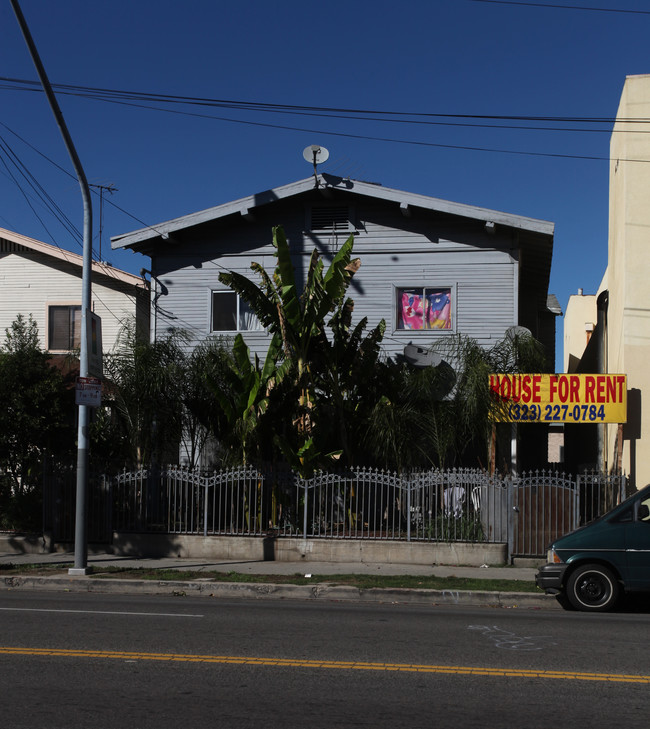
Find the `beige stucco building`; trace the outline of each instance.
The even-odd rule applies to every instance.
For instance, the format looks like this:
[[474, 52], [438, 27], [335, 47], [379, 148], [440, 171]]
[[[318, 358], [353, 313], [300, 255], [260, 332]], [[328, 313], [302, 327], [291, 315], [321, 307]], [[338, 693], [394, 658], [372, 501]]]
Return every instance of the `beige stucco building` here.
[[563, 372], [568, 373], [576, 372], [584, 352], [594, 332], [596, 321], [596, 295], [585, 295], [582, 289], [578, 289], [578, 293], [570, 297], [566, 309], [564, 327], [564, 345]]
[[620, 466], [637, 489], [650, 482], [650, 398], [644, 408], [644, 400], [650, 397], [650, 193], [650, 139], [647, 121], [650, 117], [650, 74], [626, 77], [610, 144], [610, 165], [608, 263], [597, 296], [571, 296], [565, 318], [564, 365], [574, 371], [599, 371], [628, 374], [628, 422], [622, 430], [616, 425], [599, 426], [598, 466], [609, 470]]

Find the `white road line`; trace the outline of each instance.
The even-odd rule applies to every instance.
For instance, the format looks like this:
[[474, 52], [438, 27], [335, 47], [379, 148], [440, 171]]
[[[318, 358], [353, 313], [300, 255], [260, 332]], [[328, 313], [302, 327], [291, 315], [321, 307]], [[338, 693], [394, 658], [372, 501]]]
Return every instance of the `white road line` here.
[[16, 608], [0, 607], [0, 611], [33, 612], [56, 613], [65, 613], [88, 614], [92, 615], [96, 614], [109, 615], [123, 615], [165, 617], [176, 617], [199, 618], [204, 618], [203, 614], [185, 614], [163, 613], [136, 612], [122, 611], [107, 611], [85, 610], [57, 609]]

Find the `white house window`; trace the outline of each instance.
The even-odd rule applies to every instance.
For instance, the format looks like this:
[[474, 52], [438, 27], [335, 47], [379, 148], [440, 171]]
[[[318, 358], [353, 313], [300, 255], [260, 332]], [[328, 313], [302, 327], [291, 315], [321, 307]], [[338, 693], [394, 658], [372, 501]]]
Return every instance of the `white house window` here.
[[311, 208], [308, 224], [308, 230], [315, 231], [334, 232], [341, 231], [343, 232], [351, 230], [351, 216], [350, 207], [346, 205], [315, 206]]
[[48, 349], [51, 351], [69, 351], [80, 348], [81, 344], [81, 305], [50, 305], [48, 308]]
[[420, 286], [396, 288], [397, 330], [452, 330], [454, 326], [453, 317], [453, 303], [452, 299], [453, 289], [449, 287], [427, 287]]
[[262, 331], [263, 327], [249, 305], [234, 292], [228, 291], [212, 291], [211, 331], [220, 332]]

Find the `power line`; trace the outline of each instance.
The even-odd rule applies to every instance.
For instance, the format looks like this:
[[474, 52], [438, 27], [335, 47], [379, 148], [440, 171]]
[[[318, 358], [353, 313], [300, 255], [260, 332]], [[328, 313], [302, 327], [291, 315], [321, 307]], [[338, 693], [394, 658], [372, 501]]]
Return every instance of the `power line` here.
[[[434, 142], [315, 129], [192, 112], [179, 109], [154, 106], [152, 102], [237, 109], [254, 112], [270, 112], [316, 116], [327, 119], [337, 118], [394, 123], [428, 124], [497, 129], [512, 129], [572, 132], [613, 132], [609, 129], [561, 128], [544, 126], [504, 125], [484, 122], [506, 121], [551, 123], [559, 121], [568, 124], [601, 124], [626, 123], [647, 124], [650, 120], [638, 118], [622, 119], [599, 117], [580, 117], [462, 114], [419, 112], [397, 112], [389, 110], [371, 110], [277, 104], [146, 93], [63, 84], [53, 84], [62, 93], [149, 110], [243, 125], [396, 144], [404, 144], [425, 147], [551, 158], [609, 161], [609, 156], [552, 153]], [[37, 82], [1, 77], [0, 81], [11, 84], [4, 89], [42, 91]], [[0, 121], [2, 126], [50, 163], [73, 179], [73, 175], [41, 152]], [[105, 201], [148, 229], [155, 230], [155, 226], [149, 225], [110, 200]], [[68, 229], [77, 240], [81, 237], [70, 221], [66, 219], [73, 230]], [[49, 198], [55, 209], [50, 211], [57, 217], [56, 209], [64, 217], [63, 211]], [[443, 119], [477, 120], [481, 123], [472, 124], [467, 121], [440, 121]], [[630, 159], [620, 161], [639, 162], [650, 161]], [[379, 114], [389, 118], [368, 117]]]
[[[27, 194], [16, 177], [10, 171], [7, 162], [11, 163], [45, 207], [79, 244], [82, 236], [63, 211], [36, 179], [1, 135], [0, 137], [0, 152], [4, 152], [5, 158], [3, 163], [12, 179], [23, 195], [34, 213], [36, 213], [28, 198]], [[41, 219], [37, 214], [37, 217], [47, 232], [52, 237], [50, 232]]]
[[[306, 132], [314, 134], [383, 142], [397, 144], [405, 144], [425, 147], [506, 154], [524, 156], [531, 156], [562, 159], [575, 159], [601, 161], [609, 161], [609, 156], [567, 154], [543, 152], [536, 152], [465, 145], [458, 145], [412, 140], [321, 130], [307, 129], [298, 127], [222, 117], [194, 112], [187, 112], [176, 109], [168, 109], [122, 101], [116, 101], [112, 102], [162, 112], [186, 115], [231, 123], [294, 131]], [[19, 135], [0, 121], [0, 124], [33, 150], [65, 174], [74, 179], [73, 175], [41, 152]], [[106, 202], [124, 214], [141, 224], [144, 228], [156, 231], [156, 227], [147, 223], [107, 198]], [[73, 236], [78, 245], [80, 235], [72, 223], [68, 220]], [[52, 202], [54, 209], [50, 211], [65, 225], [56, 213], [57, 209], [67, 221], [62, 211]], [[625, 159], [620, 161], [648, 163], [650, 160]], [[603, 119], [587, 119], [581, 117], [580, 121], [603, 122]], [[552, 117], [527, 117], [548, 120]], [[37, 214], [38, 219], [46, 230], [48, 229]], [[20, 188], [20, 184], [12, 177], [13, 181]], [[642, 120], [635, 119], [630, 121], [650, 121], [646, 119]], [[523, 117], [498, 117], [520, 119]], [[94, 252], [96, 261], [100, 257]], [[471, 115], [465, 115], [465, 119]]]
[[[247, 110], [290, 109], [314, 109], [337, 111], [334, 107], [304, 107], [284, 105], [261, 104], [257, 102], [234, 102], [157, 94], [150, 94], [56, 84], [57, 88], [66, 89], [61, 93], [72, 93], [72, 89], [77, 89], [81, 96], [101, 101], [150, 110], [244, 125], [364, 140], [437, 148], [562, 159], [575, 159], [601, 161], [608, 161], [610, 156], [551, 153], [457, 144], [447, 144], [407, 139], [332, 131], [212, 115], [153, 106], [149, 103], [133, 103], [138, 97], [148, 102], [156, 98], [166, 103], [170, 99], [177, 103], [197, 103], [201, 105], [222, 106], [233, 104], [242, 109], [244, 104]], [[622, 124], [628, 123], [647, 124], [650, 119], [640, 118], [565, 117], [504, 115], [458, 115], [423, 112], [406, 112], [355, 110], [342, 110], [347, 112], [400, 115], [491, 120], [540, 121], [544, 122], [563, 121], [567, 123]], [[33, 85], [34, 82], [0, 77], [0, 79], [14, 83]], [[397, 119], [383, 120], [400, 123], [408, 123], [413, 120]], [[648, 160], [629, 159], [630, 162], [648, 162]], [[587, 131], [578, 129], [557, 130], [553, 131]], [[540, 127], [538, 131], [548, 130], [548, 127]], [[613, 132], [609, 129], [600, 131]]]
[[[49, 157], [39, 150], [27, 140], [16, 132], [0, 121], [0, 125], [40, 156], [60, 171], [72, 179], [77, 179], [74, 175]], [[133, 214], [122, 208], [111, 200], [107, 198], [104, 200], [113, 207], [150, 230], [156, 230], [155, 226], [150, 225]], [[92, 188], [91, 184], [91, 192], [95, 192]]]
[[[354, 118], [347, 115], [360, 114], [364, 120], [367, 115], [384, 115], [399, 123], [413, 122], [406, 117], [441, 119], [468, 119], [500, 121], [549, 122], [609, 124], [616, 122], [625, 122], [648, 123], [649, 119], [617, 119], [613, 117], [582, 117], [568, 116], [481, 114], [466, 114], [446, 112], [400, 111], [391, 110], [280, 104], [265, 102], [210, 98], [135, 91], [131, 91], [65, 84], [51, 84], [61, 93], [90, 98], [102, 101], [138, 101], [205, 106], [241, 110], [286, 113], [307, 113], [319, 115], [345, 114], [344, 118]], [[9, 85], [0, 85], [7, 90], [30, 90], [42, 93], [37, 82], [0, 76], [0, 80]]]
[[[609, 156], [587, 155], [536, 152], [464, 145], [457, 145], [366, 135], [299, 127], [223, 117], [149, 106], [115, 101], [120, 104], [169, 113], [253, 126], [331, 136], [356, 139], [367, 141], [377, 141], [400, 144], [437, 148], [498, 153], [525, 156], [603, 161], [609, 161]], [[636, 162], [646, 162], [650, 160], [632, 159], [621, 160], [621, 161]], [[641, 120], [645, 123], [650, 120]]]
[[469, 0], [472, 2], [477, 2], [491, 4], [511, 5], [529, 7], [539, 7], [546, 8], [570, 10], [591, 11], [609, 13], [640, 14], [645, 15], [650, 15], [650, 11], [616, 8], [602, 8], [586, 6], [564, 5], [536, 2], [524, 2], [513, 0]]
[[47, 160], [51, 164], [65, 174], [72, 178], [76, 179], [74, 175], [43, 153], [16, 132], [0, 121], [0, 126], [4, 127], [8, 131], [40, 156]]
[[[71, 262], [67, 256], [69, 252], [61, 247], [43, 220], [38, 214], [21, 185], [11, 172], [7, 164], [7, 160], [0, 156], [0, 161], [7, 171], [8, 175], [16, 185], [23, 195], [28, 205], [47, 233], [55, 247], [59, 249], [64, 256], [66, 261]], [[47, 202], [36, 190], [26, 177], [29, 184], [30, 184], [47, 208], [71, 234], [78, 234], [74, 226], [67, 218], [61, 209], [52, 201], [53, 207], [50, 207]], [[117, 321], [121, 321], [118, 317], [106, 303], [105, 303], [95, 291], [94, 296]], [[34, 181], [49, 201], [51, 199], [39, 184]], [[0, 136], [0, 151], [4, 151], [3, 146], [4, 140]], [[106, 270], [107, 275], [116, 276], [115, 271]], [[71, 227], [71, 229], [67, 228], [66, 221]]]
[[54, 238], [45, 223], [39, 215], [29, 199], [29, 197], [18, 182], [9, 168], [6, 160], [0, 156], [0, 162], [4, 167], [7, 173], [7, 175], [14, 183], [23, 196], [28, 206], [49, 236], [54, 243]]
[[[0, 161], [7, 171], [10, 178], [19, 189], [33, 213], [49, 236], [52, 242], [61, 252], [68, 261], [68, 251], [62, 248], [42, 218], [36, 211], [24, 189], [8, 167], [7, 160], [11, 161], [13, 165], [20, 173], [49, 212], [56, 218], [81, 248], [81, 234], [54, 200], [44, 189], [23, 163], [0, 134], [0, 152], [4, 152], [6, 159], [0, 154]], [[101, 298], [95, 290], [93, 297], [103, 305], [106, 311], [112, 315], [116, 320], [121, 321], [118, 316]], [[107, 277], [117, 278], [117, 272], [109, 266], [104, 266], [103, 271]], [[41, 155], [67, 175], [74, 177], [71, 173], [58, 165], [44, 155]], [[93, 250], [94, 260], [100, 260], [95, 250]], [[8, 131], [12, 131], [6, 125], [2, 124]], [[38, 152], [35, 147], [29, 145], [34, 151]], [[21, 140], [28, 144], [26, 140]]]

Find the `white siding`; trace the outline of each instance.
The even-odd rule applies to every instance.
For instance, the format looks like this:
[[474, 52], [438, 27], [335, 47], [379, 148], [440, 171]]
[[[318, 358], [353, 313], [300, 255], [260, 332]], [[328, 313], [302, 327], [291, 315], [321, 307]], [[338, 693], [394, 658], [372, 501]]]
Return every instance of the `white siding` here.
[[[47, 306], [53, 304], [80, 304], [82, 291], [80, 266], [53, 259], [43, 253], [28, 252], [0, 253], [0, 337], [4, 336], [5, 329], [9, 328], [20, 312], [26, 317], [31, 314], [38, 326], [41, 346], [46, 348], [47, 328]], [[137, 293], [135, 287], [107, 276], [92, 274], [92, 309], [102, 320], [103, 349], [106, 353], [114, 347], [122, 323], [128, 318], [136, 315], [136, 305], [140, 317], [148, 315], [144, 291]]]

